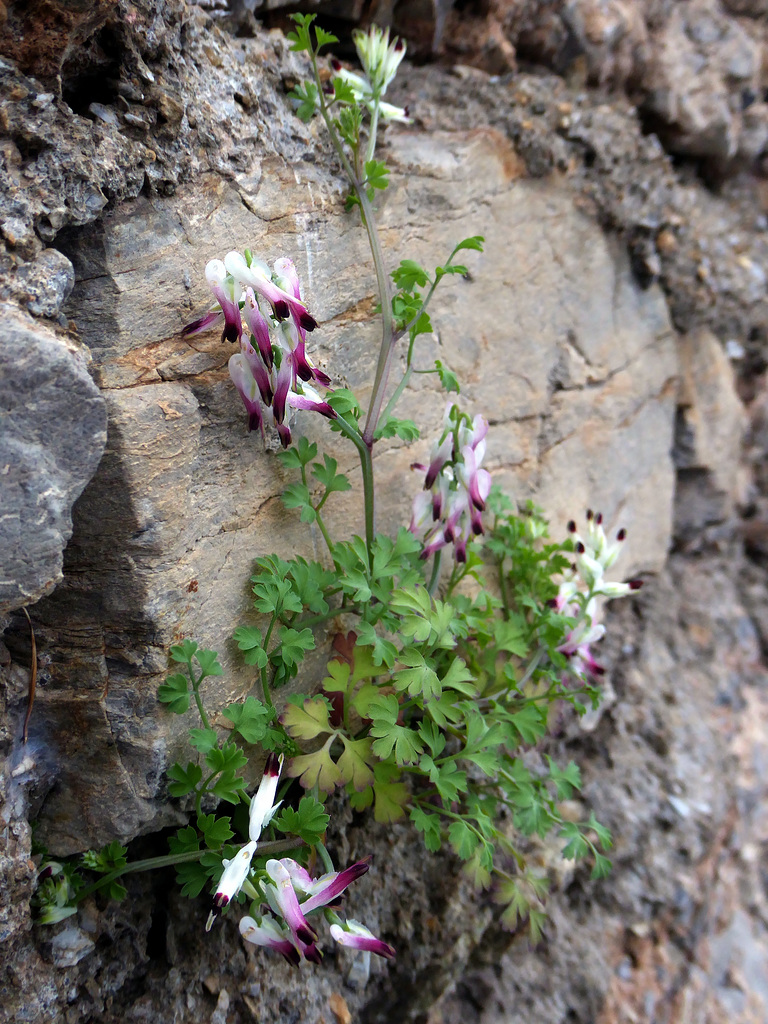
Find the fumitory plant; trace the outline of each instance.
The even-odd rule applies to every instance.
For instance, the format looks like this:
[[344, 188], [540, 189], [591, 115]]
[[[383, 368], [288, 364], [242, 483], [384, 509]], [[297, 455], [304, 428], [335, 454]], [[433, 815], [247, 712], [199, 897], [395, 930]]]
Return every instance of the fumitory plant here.
[[[410, 259], [388, 272], [377, 228], [374, 198], [389, 185], [389, 168], [375, 155], [378, 132], [388, 120], [409, 121], [408, 111], [383, 100], [405, 53], [405, 44], [376, 27], [353, 35], [362, 71], [350, 71], [334, 58], [326, 70], [318, 52], [338, 39], [314, 25], [314, 16], [294, 15], [291, 49], [306, 54], [311, 77], [290, 94], [300, 119], [321, 116], [350, 188], [346, 206], [368, 234], [380, 301], [381, 341], [368, 408], [312, 361], [311, 340], [318, 325], [307, 306], [295, 266], [287, 255], [269, 265], [246, 248], [211, 260], [204, 271], [215, 303], [185, 334], [222, 325], [222, 342], [234, 346], [228, 372], [246, 410], [248, 431], [276, 430], [283, 448], [277, 457], [295, 476], [283, 500], [306, 523], [316, 523], [328, 549], [324, 559], [256, 557], [252, 586], [258, 625], [242, 624], [233, 633], [244, 662], [256, 672], [260, 692], [222, 711], [230, 726], [225, 739], [210, 723], [203, 701], [204, 680], [223, 672], [216, 654], [186, 640], [170, 650], [180, 668], [158, 691], [168, 711], [185, 715], [193, 705], [199, 722], [188, 731], [195, 757], [168, 770], [170, 796], [188, 801], [193, 819], [171, 839], [169, 855], [129, 865], [119, 844], [86, 856], [81, 867], [101, 876], [88, 886], [72, 866], [48, 863], [37, 894], [43, 920], [58, 920], [99, 887], [118, 898], [121, 873], [174, 863], [185, 896], [210, 891], [214, 904], [207, 927], [234, 902], [251, 902], [239, 925], [244, 940], [276, 949], [291, 963], [321, 958], [319, 917], [340, 944], [389, 958], [395, 949], [358, 922], [340, 917], [338, 899], [369, 867], [365, 860], [337, 870], [324, 844], [327, 795], [342, 789], [357, 812], [370, 808], [377, 822], [410, 821], [431, 853], [448, 844], [479, 888], [490, 890], [509, 929], [526, 922], [534, 939], [542, 928], [548, 880], [531, 867], [530, 849], [551, 835], [567, 860], [588, 859], [594, 878], [608, 873], [610, 834], [591, 814], [575, 819], [571, 798], [582, 786], [577, 764], [560, 765], [538, 748], [567, 707], [580, 714], [600, 701], [601, 667], [592, 648], [602, 638], [601, 602], [625, 596], [641, 586], [608, 579], [626, 536], [622, 529], [610, 540], [601, 515], [588, 511], [584, 528], [571, 521], [564, 541], [552, 542], [543, 514], [531, 504], [521, 508], [494, 486], [485, 462], [488, 420], [461, 407], [458, 377], [440, 361], [417, 370], [418, 338], [432, 331], [429, 308], [443, 278], [469, 273], [457, 254], [483, 251], [481, 235], [459, 240], [444, 263], [429, 271]], [[377, 532], [373, 449], [385, 437], [418, 442], [418, 424], [395, 415], [399, 400], [415, 373], [435, 373], [447, 395], [443, 421], [424, 462], [414, 462], [412, 517], [393, 537]], [[318, 413], [356, 448], [361, 468], [363, 536], [333, 538], [324, 517], [326, 503], [353, 483], [293, 425], [297, 412]], [[288, 696], [278, 710], [273, 693], [296, 676], [322, 631], [332, 635], [332, 653], [317, 693]], [[260, 750], [268, 755], [258, 790], [248, 797], [244, 771]]]

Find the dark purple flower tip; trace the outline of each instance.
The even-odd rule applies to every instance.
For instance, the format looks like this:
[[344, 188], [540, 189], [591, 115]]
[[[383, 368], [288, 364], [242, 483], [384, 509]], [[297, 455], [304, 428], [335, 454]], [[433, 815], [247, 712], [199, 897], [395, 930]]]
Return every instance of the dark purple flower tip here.
[[590, 669], [592, 673], [597, 676], [601, 676], [605, 674], [605, 669], [602, 665], [596, 664], [591, 665]]
[[290, 428], [284, 423], [277, 423], [276, 428], [283, 448], [288, 448], [291, 443], [291, 435]]
[[316, 367], [315, 366], [313, 373], [315, 381], [325, 387], [329, 387], [331, 384], [331, 377], [323, 371]]
[[424, 549], [423, 549], [420, 554], [419, 556], [420, 560], [426, 560], [430, 557], [430, 553], [428, 550]]
[[643, 585], [643, 580], [636, 579], [629, 581], [630, 590], [637, 591], [641, 589]]
[[38, 882], [42, 882], [52, 876], [53, 872], [53, 868], [49, 865], [40, 871], [38, 875]]
[[472, 523], [472, 531], [475, 536], [480, 536], [484, 534], [484, 531], [482, 523], [480, 520], [474, 520]]
[[578, 554], [584, 554], [586, 550], [585, 546], [583, 542], [579, 541], [576, 546], [576, 550]]
[[575, 533], [577, 529], [576, 524], [574, 520], [570, 520], [567, 525], [567, 530], [571, 533]]
[[394, 52], [402, 52], [405, 45], [402, 40], [398, 37], [394, 44]]
[[262, 426], [261, 413], [261, 409], [257, 409], [248, 414], [248, 434], [253, 430], [261, 430]]
[[463, 544], [457, 544], [455, 550], [455, 558], [457, 563], [466, 563], [467, 557], [466, 550], [466, 546]]
[[333, 95], [335, 91], [333, 85], [331, 81], [326, 81], [322, 87], [324, 94], [329, 95]]
[[557, 599], [553, 598], [551, 598], [545, 602], [546, 606], [555, 609], [557, 608]]
[[308, 382], [313, 379], [313, 375], [312, 368], [305, 362], [299, 362], [297, 368], [297, 373], [300, 378], [306, 382]]
[[596, 515], [595, 521], [598, 526], [602, 525], [603, 520], [603, 516], [601, 512]]
[[302, 943], [304, 943], [309, 946], [312, 946], [318, 938], [317, 933], [314, 932], [308, 924], [299, 925], [299, 926], [296, 930], [296, 935]]
[[289, 315], [289, 308], [288, 303], [284, 300], [278, 300], [273, 303], [273, 312], [276, 319], [281, 320], [287, 319]]
[[239, 341], [241, 333], [236, 323], [227, 322], [223, 330], [221, 338], [222, 342], [227, 341], [232, 343], [236, 343]]
[[403, 108], [404, 114], [406, 118], [410, 117], [410, 106], [406, 106]]
[[318, 326], [317, 322], [308, 311], [304, 310], [299, 314], [299, 326], [307, 332], [313, 332]]
[[304, 956], [307, 960], [316, 964], [321, 964], [323, 955], [314, 943], [310, 943], [304, 950]]
[[336, 58], [331, 58], [331, 61], [330, 61], [332, 69], [337, 72], [342, 70], [342, 65], [340, 61]]
[[214, 898], [214, 904], [217, 908], [221, 909], [226, 907], [229, 901], [229, 897], [222, 893], [217, 893]]
[[300, 956], [297, 950], [293, 946], [286, 942], [285, 949], [282, 945], [279, 951], [288, 963], [294, 967], [299, 968], [300, 964]]
[[620, 528], [617, 534], [617, 541], [622, 542], [626, 539], [627, 533], [626, 528]]
[[185, 326], [182, 330], [181, 335], [185, 336], [193, 334], [205, 329], [217, 320], [222, 315], [220, 311], [215, 311], [204, 316]]
[[590, 521], [594, 518], [594, 514], [593, 510], [589, 509], [588, 509], [586, 513], [586, 517], [588, 521]]
[[280, 763], [278, 755], [272, 751], [268, 756], [264, 766], [263, 775], [266, 777], [270, 777], [274, 778], [279, 776], [280, 772]]

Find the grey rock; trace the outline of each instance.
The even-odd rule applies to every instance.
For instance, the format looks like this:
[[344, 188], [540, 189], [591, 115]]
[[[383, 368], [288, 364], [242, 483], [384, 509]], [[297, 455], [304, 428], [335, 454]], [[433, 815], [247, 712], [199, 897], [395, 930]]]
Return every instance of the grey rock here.
[[74, 270], [69, 260], [57, 249], [44, 249], [33, 261], [18, 266], [15, 274], [14, 289], [18, 297], [33, 315], [53, 319], [59, 315], [62, 306], [72, 291], [75, 281]]
[[50, 591], [61, 578], [63, 549], [71, 534], [71, 508], [95, 470], [104, 449], [107, 407], [91, 379], [81, 352], [8, 304], [0, 306], [0, 405], [3, 427], [0, 437], [0, 563], [0, 610], [6, 611], [34, 601]]

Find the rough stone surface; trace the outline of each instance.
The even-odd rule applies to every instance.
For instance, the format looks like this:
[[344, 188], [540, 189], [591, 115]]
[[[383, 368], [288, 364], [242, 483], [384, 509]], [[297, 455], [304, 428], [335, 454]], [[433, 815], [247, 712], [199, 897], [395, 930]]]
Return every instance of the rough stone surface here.
[[[162, 795], [162, 773], [179, 742], [154, 700], [169, 644], [184, 634], [221, 648], [228, 672], [211, 690], [219, 705], [251, 688], [226, 639], [247, 609], [251, 559], [267, 550], [320, 552], [318, 541], [276, 499], [287, 477], [245, 430], [225, 369], [229, 351], [212, 333], [183, 342], [178, 331], [209, 302], [200, 271], [208, 258], [246, 243], [267, 257], [294, 255], [320, 323], [313, 349], [333, 377], [364, 388], [375, 352], [371, 271], [354, 217], [345, 216], [323, 135], [288, 114], [285, 93], [304, 72], [278, 30], [261, 31], [251, 13], [285, 24], [281, 2], [234, 5], [230, 20], [164, 0], [82, 6], [47, 3], [0, 7], [0, 20], [25, 34], [5, 36], [0, 73], [0, 294], [55, 326], [68, 317], [93, 355], [92, 369], [110, 413], [107, 447], [98, 472], [77, 503], [62, 584], [31, 610], [39, 649], [39, 688], [27, 747], [18, 740], [27, 699], [29, 655], [27, 620], [13, 616], [0, 646], [0, 959], [0, 1020], [30, 1022], [304, 1022], [336, 1020], [538, 1024], [753, 1021], [766, 1019], [765, 813], [768, 500], [765, 381], [768, 329], [764, 103], [764, 4], [753, 2], [577, 0], [371, 5], [376, 18], [411, 19], [412, 40], [477, 68], [404, 68], [395, 98], [412, 106], [417, 124], [387, 133], [394, 183], [380, 203], [387, 251], [435, 264], [461, 235], [486, 233], [487, 253], [470, 259], [470, 278], [446, 285], [423, 359], [443, 358], [463, 377], [466, 402], [493, 418], [489, 457], [495, 476], [520, 498], [534, 496], [558, 525], [593, 502], [631, 530], [625, 572], [657, 572], [640, 601], [611, 616], [606, 709], [584, 729], [565, 720], [548, 751], [583, 764], [587, 802], [614, 828], [616, 874], [600, 886], [560, 865], [549, 848], [531, 851], [555, 887], [552, 924], [538, 949], [496, 927], [490, 897], [470, 892], [451, 857], [427, 858], [406, 827], [379, 828], [339, 807], [329, 845], [341, 864], [371, 851], [375, 865], [347, 905], [400, 950], [394, 966], [377, 964], [367, 988], [356, 990], [345, 951], [329, 951], [323, 968], [295, 973], [263, 952], [242, 949], [232, 920], [204, 935], [205, 908], [180, 899], [169, 875], [131, 877], [125, 905], [91, 901], [56, 929], [32, 929], [28, 903], [34, 882], [29, 819], [61, 853], [120, 835], [137, 858], [166, 852], [165, 833], [150, 831], [178, 820], [179, 809]], [[412, 482], [408, 467], [441, 417], [441, 398], [427, 382], [403, 402], [426, 428], [419, 448], [382, 447], [377, 458], [383, 528], [407, 515]], [[729, 342], [749, 416], [746, 462], [735, 474], [743, 419], [719, 342]], [[299, 422], [354, 474], [354, 461], [315, 420]], [[335, 529], [359, 528], [359, 512], [349, 494], [330, 516]], [[320, 8], [343, 24], [362, 18], [362, 4], [335, 1]], [[732, 513], [744, 512], [745, 561]], [[663, 568], [672, 533], [682, 552]], [[35, 336], [51, 333], [15, 311]]]
[[7, 611], [35, 601], [52, 589], [61, 578], [63, 550], [72, 533], [71, 507], [93, 474], [105, 447], [106, 403], [88, 375], [84, 353], [7, 303], [0, 306], [0, 418], [2, 422], [0, 442], [0, 611]]

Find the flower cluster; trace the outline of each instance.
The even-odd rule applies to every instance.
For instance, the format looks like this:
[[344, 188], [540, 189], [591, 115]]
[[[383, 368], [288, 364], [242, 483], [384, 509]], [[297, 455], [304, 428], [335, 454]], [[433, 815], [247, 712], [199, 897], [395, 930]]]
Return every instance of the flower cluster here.
[[405, 53], [405, 44], [399, 37], [389, 43], [389, 29], [383, 30], [373, 24], [366, 33], [356, 29], [353, 35], [355, 46], [366, 77], [348, 71], [336, 58], [330, 61], [335, 76], [342, 79], [351, 89], [357, 101], [366, 105], [372, 114], [378, 100], [379, 115], [386, 121], [395, 120], [410, 124], [407, 108], [399, 108], [380, 99], [395, 76]]
[[428, 466], [416, 463], [411, 467], [425, 472], [424, 488], [414, 499], [410, 531], [415, 534], [424, 533], [422, 555], [425, 559], [448, 544], [453, 544], [456, 562], [466, 562], [466, 544], [473, 536], [483, 535], [482, 513], [491, 488], [491, 476], [481, 465], [486, 449], [485, 438], [488, 428], [488, 422], [478, 414], [472, 421], [454, 405], [448, 404], [444, 418], [442, 435], [433, 445]]
[[318, 934], [306, 916], [322, 908], [330, 926], [331, 936], [340, 944], [388, 958], [395, 957], [394, 948], [374, 936], [365, 926], [354, 920], [342, 921], [331, 906], [349, 885], [369, 869], [365, 861], [357, 862], [341, 872], [330, 872], [314, 879], [306, 869], [290, 858], [266, 861], [266, 877], [259, 885], [268, 905], [258, 917], [244, 916], [239, 925], [243, 938], [254, 944], [270, 947], [281, 953], [290, 964], [298, 966], [302, 957], [318, 964], [323, 956], [317, 946]]
[[618, 598], [640, 589], [643, 581], [633, 580], [626, 583], [612, 582], [605, 579], [605, 571], [615, 563], [627, 534], [624, 528], [618, 530], [615, 543], [609, 543], [604, 530], [602, 514], [588, 510], [586, 534], [582, 537], [578, 532], [575, 521], [569, 521], [568, 529], [574, 540], [575, 560], [571, 573], [560, 584], [558, 595], [551, 603], [558, 613], [577, 621], [557, 649], [568, 658], [571, 673], [579, 678], [601, 676], [604, 670], [591, 653], [590, 645], [602, 639], [606, 629], [598, 620], [599, 616], [598, 597]]
[[[299, 278], [291, 260], [287, 258], [276, 259], [273, 272], [265, 263], [252, 258], [248, 249], [244, 255], [232, 250], [223, 261], [215, 259], [206, 264], [206, 279], [218, 303], [208, 314], [187, 326], [182, 333], [192, 335], [224, 320], [222, 339], [239, 344], [240, 351], [229, 359], [230, 376], [238, 391], [248, 414], [248, 430], [259, 429], [263, 436], [265, 416], [276, 426], [283, 447], [290, 445], [291, 433], [285, 417], [288, 408], [313, 410], [333, 419], [336, 415], [314, 386], [329, 387], [330, 377], [313, 365], [306, 352], [306, 334], [317, 326], [302, 300]], [[268, 316], [263, 313], [260, 301], [269, 305]]]

